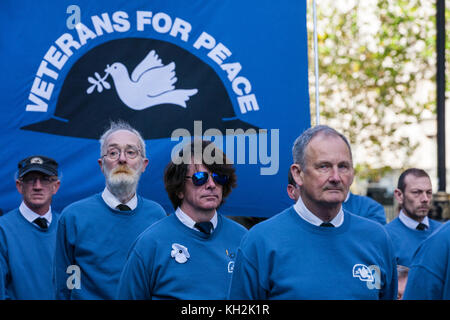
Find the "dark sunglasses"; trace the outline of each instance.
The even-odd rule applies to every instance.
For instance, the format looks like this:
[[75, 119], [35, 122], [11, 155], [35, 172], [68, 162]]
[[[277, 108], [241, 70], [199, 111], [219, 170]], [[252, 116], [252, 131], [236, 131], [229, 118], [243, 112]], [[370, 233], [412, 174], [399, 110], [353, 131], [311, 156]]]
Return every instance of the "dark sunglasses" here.
[[[206, 172], [197, 172], [192, 175], [194, 176], [186, 176], [186, 178], [191, 178], [194, 185], [197, 186], [201, 186], [205, 184], [208, 180], [210, 175]], [[218, 184], [224, 186], [228, 181], [229, 177], [225, 175], [215, 174], [217, 173], [212, 173], [211, 175], [214, 181]]]

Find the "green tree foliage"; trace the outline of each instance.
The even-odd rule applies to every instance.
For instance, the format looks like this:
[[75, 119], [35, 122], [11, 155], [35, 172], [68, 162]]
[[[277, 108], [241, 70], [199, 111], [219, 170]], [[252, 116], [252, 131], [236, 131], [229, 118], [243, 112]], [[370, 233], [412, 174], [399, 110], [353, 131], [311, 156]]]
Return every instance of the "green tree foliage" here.
[[[345, 134], [353, 145], [357, 172], [360, 178], [376, 178], [382, 176], [394, 167], [399, 168], [408, 166], [410, 157], [419, 145], [412, 142], [407, 130], [399, 130], [406, 126], [418, 123], [425, 118], [435, 117], [436, 95], [435, 77], [436, 73], [436, 43], [435, 2], [424, 0], [366, 0], [362, 1], [342, 0], [323, 0], [317, 2], [317, 12], [319, 64], [319, 95], [321, 123], [331, 125]], [[313, 124], [315, 120], [315, 82], [314, 69], [312, 1], [308, 1], [308, 27], [311, 110]], [[447, 5], [446, 11], [447, 19], [450, 15]], [[447, 71], [449, 58], [447, 54]], [[447, 49], [450, 44], [447, 38]]]

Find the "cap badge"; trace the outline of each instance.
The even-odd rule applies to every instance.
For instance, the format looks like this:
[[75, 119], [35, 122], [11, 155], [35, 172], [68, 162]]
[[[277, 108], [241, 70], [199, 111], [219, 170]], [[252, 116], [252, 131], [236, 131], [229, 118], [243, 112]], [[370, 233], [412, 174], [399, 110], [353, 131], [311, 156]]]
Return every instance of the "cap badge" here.
[[35, 157], [31, 159], [30, 160], [30, 164], [38, 164], [42, 165], [44, 161], [43, 160], [43, 159], [39, 157]]

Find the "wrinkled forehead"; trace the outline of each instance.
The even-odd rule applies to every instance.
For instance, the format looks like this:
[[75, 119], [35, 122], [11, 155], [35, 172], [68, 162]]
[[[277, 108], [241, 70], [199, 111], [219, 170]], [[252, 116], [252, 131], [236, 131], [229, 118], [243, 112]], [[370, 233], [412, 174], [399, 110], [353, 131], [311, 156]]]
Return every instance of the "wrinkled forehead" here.
[[412, 174], [408, 174], [405, 178], [404, 183], [405, 181], [405, 190], [417, 189], [422, 190], [431, 190], [432, 188], [432, 184], [430, 178], [426, 176], [416, 176]]
[[139, 148], [141, 147], [139, 142], [139, 138], [134, 133], [127, 130], [119, 130], [114, 132], [110, 135], [106, 139], [104, 147], [109, 148], [107, 147], [116, 146], [133, 146]]
[[351, 152], [346, 142], [340, 137], [336, 135], [320, 133], [312, 138], [310, 142], [306, 148], [306, 158], [311, 159], [323, 161], [327, 160], [332, 160], [336, 162], [346, 161], [352, 163], [352, 157]]

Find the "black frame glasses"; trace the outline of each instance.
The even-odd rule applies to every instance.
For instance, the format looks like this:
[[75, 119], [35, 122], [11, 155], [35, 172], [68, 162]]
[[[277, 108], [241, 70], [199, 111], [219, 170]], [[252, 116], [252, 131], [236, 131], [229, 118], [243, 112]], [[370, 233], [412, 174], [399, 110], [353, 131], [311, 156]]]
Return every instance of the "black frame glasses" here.
[[[195, 186], [201, 186], [207, 183], [207, 182], [209, 178], [209, 173], [200, 171], [199, 172], [195, 172], [192, 176], [186, 176], [186, 178], [190, 178]], [[222, 186], [226, 185], [228, 183], [229, 177], [226, 175], [222, 175], [215, 173], [211, 173], [212, 179], [213, 177], [214, 182]]]

